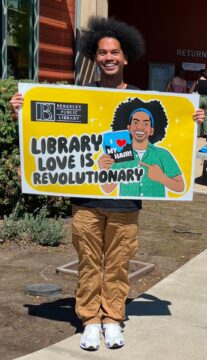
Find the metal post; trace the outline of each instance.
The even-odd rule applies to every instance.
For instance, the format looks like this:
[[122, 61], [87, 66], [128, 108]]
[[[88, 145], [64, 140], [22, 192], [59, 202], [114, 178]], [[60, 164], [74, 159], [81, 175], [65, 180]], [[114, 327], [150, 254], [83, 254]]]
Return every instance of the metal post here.
[[31, 0], [29, 3], [29, 53], [28, 66], [29, 64], [28, 75], [29, 75], [28, 78], [31, 79], [33, 78], [33, 49], [34, 45], [33, 38], [33, 26], [34, 8], [34, 0]]
[[33, 44], [34, 48], [33, 57], [34, 71], [33, 80], [38, 81], [39, 62], [39, 0], [33, 0], [33, 7], [34, 11], [33, 22], [34, 29], [33, 27]]
[[6, 0], [2, 0], [2, 79], [6, 79], [7, 77], [7, 13], [8, 1]]
[[80, 46], [80, 26], [81, 8], [81, 0], [76, 0], [75, 5], [75, 74], [74, 79], [75, 77], [75, 84], [79, 85], [80, 83], [80, 69], [81, 65]]

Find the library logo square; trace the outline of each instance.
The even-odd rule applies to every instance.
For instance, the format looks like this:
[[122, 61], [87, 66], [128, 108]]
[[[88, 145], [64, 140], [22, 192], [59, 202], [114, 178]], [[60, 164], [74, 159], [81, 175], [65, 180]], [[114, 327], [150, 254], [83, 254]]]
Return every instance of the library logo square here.
[[55, 103], [49, 102], [33, 102], [32, 100], [32, 120], [35, 121], [55, 121]]

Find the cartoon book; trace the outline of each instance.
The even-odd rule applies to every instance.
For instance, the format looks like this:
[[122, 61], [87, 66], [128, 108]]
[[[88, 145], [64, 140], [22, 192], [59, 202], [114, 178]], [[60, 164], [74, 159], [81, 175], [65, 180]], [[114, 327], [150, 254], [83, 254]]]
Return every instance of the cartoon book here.
[[132, 144], [132, 142], [130, 134], [128, 130], [121, 130], [123, 131], [118, 131], [110, 132], [103, 134], [103, 146], [104, 152], [112, 157], [115, 161], [116, 162], [120, 162], [132, 160], [134, 159]]

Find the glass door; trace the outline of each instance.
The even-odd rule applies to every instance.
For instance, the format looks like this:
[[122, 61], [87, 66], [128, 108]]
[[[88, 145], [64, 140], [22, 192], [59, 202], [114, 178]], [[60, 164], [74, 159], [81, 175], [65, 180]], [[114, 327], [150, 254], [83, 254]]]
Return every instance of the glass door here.
[[170, 63], [150, 63], [149, 66], [149, 90], [161, 91], [162, 92], [166, 90], [167, 85], [169, 81], [174, 75], [174, 64]]

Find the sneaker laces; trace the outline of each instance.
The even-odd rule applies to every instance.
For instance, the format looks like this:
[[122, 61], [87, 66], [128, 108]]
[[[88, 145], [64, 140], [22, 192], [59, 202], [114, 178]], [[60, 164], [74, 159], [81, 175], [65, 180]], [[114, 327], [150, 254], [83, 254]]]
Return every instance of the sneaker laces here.
[[98, 334], [100, 333], [100, 328], [101, 330], [100, 324], [88, 324], [85, 328], [84, 332], [84, 336], [87, 336], [92, 338]]
[[[114, 337], [118, 335], [119, 335], [120, 331], [122, 331], [121, 327], [119, 326], [121, 325], [113, 324], [107, 324], [107, 331], [109, 335], [109, 336]], [[104, 329], [106, 329], [105, 326]]]

